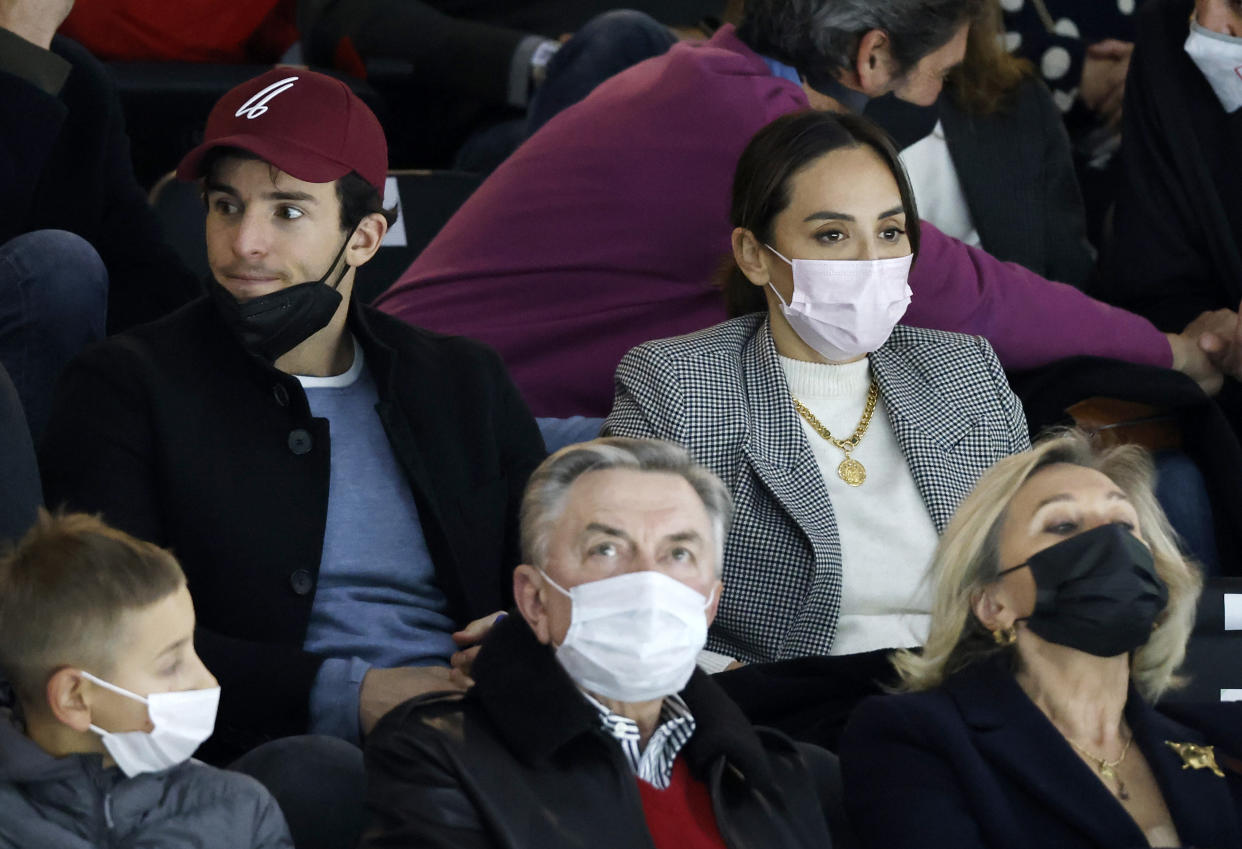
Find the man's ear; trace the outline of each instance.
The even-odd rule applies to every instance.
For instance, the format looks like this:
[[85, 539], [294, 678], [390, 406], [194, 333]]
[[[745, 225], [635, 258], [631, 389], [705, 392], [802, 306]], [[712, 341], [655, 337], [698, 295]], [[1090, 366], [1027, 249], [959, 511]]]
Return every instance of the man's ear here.
[[891, 42], [887, 33], [879, 29], [873, 29], [864, 34], [860, 41], [854, 67], [859, 90], [870, 97], [878, 97], [890, 91], [894, 82], [894, 75], [892, 71], [894, 64], [891, 53]]
[[355, 268], [364, 264], [374, 257], [380, 246], [387, 232], [388, 226], [386, 218], [381, 213], [371, 213], [364, 217], [355, 229], [350, 239], [349, 246], [346, 251], [346, 263]]
[[55, 671], [48, 680], [45, 690], [48, 708], [57, 721], [75, 731], [84, 733], [88, 730], [93, 718], [84, 679], [79, 670], [66, 667]]
[[709, 593], [711, 600], [706, 610], [706, 620], [709, 627], [714, 622], [721, 600], [724, 589], [724, 583], [718, 578]]
[[516, 567], [513, 579], [513, 589], [516, 606], [540, 642], [546, 645], [551, 643], [551, 635], [548, 616], [542, 594], [545, 590], [545, 580], [536, 568], [530, 565], [523, 564]]
[[766, 287], [772, 278], [768, 263], [771, 261], [770, 252], [749, 229], [738, 227], [732, 231], [732, 243], [734, 259], [740, 270], [752, 284], [761, 287]]

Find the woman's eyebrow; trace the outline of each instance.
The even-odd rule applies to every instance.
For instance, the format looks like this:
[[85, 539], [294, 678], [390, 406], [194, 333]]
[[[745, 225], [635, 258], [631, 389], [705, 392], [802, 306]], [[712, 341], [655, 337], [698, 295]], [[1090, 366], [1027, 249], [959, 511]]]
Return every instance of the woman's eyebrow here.
[[851, 222], [856, 221], [855, 217], [851, 215], [843, 213], [831, 211], [820, 211], [807, 216], [803, 221], [808, 222], [815, 220], [842, 220]]

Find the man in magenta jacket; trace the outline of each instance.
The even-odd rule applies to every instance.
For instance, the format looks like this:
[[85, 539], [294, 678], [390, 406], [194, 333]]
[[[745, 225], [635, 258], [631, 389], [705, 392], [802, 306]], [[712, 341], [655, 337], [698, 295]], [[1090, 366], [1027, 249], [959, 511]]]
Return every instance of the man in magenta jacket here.
[[[741, 150], [758, 129], [782, 114], [805, 108], [859, 109], [868, 98], [891, 91], [908, 100], [930, 104], [939, 93], [943, 73], [963, 57], [965, 33], [978, 0], [942, 0], [920, 4], [928, 19], [911, 19], [906, 0], [753, 0], [740, 27], [724, 26], [706, 44], [682, 44], [611, 79], [534, 135], [479, 188], [378, 304], [381, 309], [424, 327], [479, 338], [499, 350], [534, 413], [539, 416], [604, 415], [612, 402], [612, 373], [622, 354], [641, 341], [699, 330], [727, 317], [713, 274], [730, 252], [728, 210], [732, 173]], [[909, 281], [914, 293], [905, 324], [984, 335], [1007, 368], [1026, 369], [1073, 355], [1097, 355], [1185, 370], [1207, 383], [1213, 370], [1190, 336], [1164, 335], [1148, 321], [951, 239], [924, 222], [922, 249]]]

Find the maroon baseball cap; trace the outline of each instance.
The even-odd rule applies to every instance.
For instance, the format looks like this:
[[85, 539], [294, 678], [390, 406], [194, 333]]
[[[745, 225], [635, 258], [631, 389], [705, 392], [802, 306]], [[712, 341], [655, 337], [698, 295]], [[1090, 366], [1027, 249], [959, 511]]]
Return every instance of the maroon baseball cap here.
[[203, 143], [187, 153], [178, 166], [177, 176], [188, 181], [202, 176], [202, 158], [214, 147], [236, 147], [254, 154], [292, 176], [311, 183], [332, 182], [354, 170], [382, 193], [387, 171], [387, 147], [383, 129], [371, 110], [344, 82], [323, 74], [301, 68], [277, 67], [230, 90], [215, 104], [208, 118]]

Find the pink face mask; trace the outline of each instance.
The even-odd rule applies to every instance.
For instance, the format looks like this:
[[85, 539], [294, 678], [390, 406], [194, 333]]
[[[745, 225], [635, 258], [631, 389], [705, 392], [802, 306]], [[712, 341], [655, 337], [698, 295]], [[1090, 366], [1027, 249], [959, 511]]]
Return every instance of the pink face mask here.
[[787, 305], [773, 286], [783, 314], [799, 338], [828, 361], [845, 362], [876, 350], [884, 344], [907, 309], [912, 295], [907, 282], [914, 255], [878, 260], [789, 260], [769, 245], [768, 249], [792, 266], [794, 287], [790, 301]]

